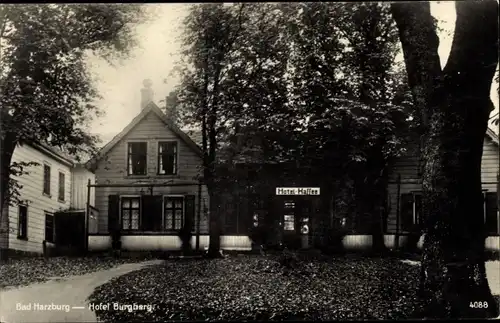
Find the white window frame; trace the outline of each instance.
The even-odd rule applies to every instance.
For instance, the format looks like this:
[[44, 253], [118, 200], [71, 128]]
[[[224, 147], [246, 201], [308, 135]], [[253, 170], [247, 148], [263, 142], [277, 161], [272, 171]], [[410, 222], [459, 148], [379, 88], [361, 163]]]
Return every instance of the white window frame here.
[[[182, 198], [182, 219], [181, 228], [184, 224], [185, 220], [185, 195], [179, 194], [170, 194], [166, 195], [162, 195], [162, 227], [164, 231], [169, 231], [172, 229], [166, 229], [165, 217], [165, 213], [166, 199], [170, 197], [181, 198]], [[178, 230], [177, 228], [174, 230]]]
[[[180, 151], [180, 144], [179, 140], [174, 139], [170, 139], [164, 138], [166, 139], [158, 139], [156, 142], [156, 164], [157, 175], [164, 176], [178, 176], [179, 174]], [[176, 144], [176, 159], [175, 170], [174, 174], [161, 174], [160, 171], [160, 164], [159, 159], [160, 155], [159, 153], [160, 143], [168, 143], [170, 142], [175, 142]]]
[[[148, 172], [149, 152], [149, 144], [148, 140], [144, 139], [130, 139], [126, 141], [125, 154], [125, 170], [126, 176], [133, 177], [143, 177], [148, 176]], [[130, 174], [129, 155], [129, 144], [131, 144], [132, 143], [145, 143], [146, 145], [146, 157], [145, 170], [145, 174]]]
[[120, 195], [119, 198], [119, 218], [120, 230], [124, 230], [123, 228], [122, 217], [122, 198], [139, 198], [139, 220], [138, 229], [131, 229], [126, 231], [139, 231], [141, 227], [142, 221], [142, 196], [140, 195]]

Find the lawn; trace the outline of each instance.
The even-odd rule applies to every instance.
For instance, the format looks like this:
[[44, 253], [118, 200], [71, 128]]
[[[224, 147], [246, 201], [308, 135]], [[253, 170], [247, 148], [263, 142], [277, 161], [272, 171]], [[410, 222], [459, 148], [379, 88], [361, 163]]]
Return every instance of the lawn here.
[[[111, 303], [111, 310], [96, 310], [98, 318], [106, 322], [131, 321], [218, 320], [326, 320], [349, 319], [402, 319], [410, 317], [416, 308], [416, 286], [418, 279], [418, 267], [402, 263], [396, 259], [385, 259], [340, 257], [328, 260], [300, 261], [294, 270], [284, 273], [275, 256], [234, 256], [216, 260], [170, 260], [161, 265], [154, 266], [121, 276], [99, 287], [89, 298], [90, 303]], [[113, 303], [125, 305], [153, 305], [152, 310], [113, 310]]]
[[116, 259], [112, 257], [89, 257], [85, 258], [81, 257], [76, 258], [64, 257], [56, 257], [50, 258], [36, 257], [30, 258], [12, 259], [5, 263], [0, 263], [0, 290], [6, 287], [15, 287], [27, 285], [32, 283], [43, 282], [51, 279], [56, 278], [74, 275], [80, 275], [111, 268], [121, 264], [134, 262], [141, 260], [127, 259]]

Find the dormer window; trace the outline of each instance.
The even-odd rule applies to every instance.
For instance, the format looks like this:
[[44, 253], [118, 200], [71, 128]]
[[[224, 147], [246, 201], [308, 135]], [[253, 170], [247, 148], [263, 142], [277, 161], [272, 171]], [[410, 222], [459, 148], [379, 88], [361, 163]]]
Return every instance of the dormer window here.
[[168, 142], [159, 142], [158, 147], [158, 174], [163, 175], [177, 175], [178, 153], [177, 141], [170, 141]]
[[128, 175], [147, 175], [147, 142], [129, 142], [128, 144], [127, 165]]

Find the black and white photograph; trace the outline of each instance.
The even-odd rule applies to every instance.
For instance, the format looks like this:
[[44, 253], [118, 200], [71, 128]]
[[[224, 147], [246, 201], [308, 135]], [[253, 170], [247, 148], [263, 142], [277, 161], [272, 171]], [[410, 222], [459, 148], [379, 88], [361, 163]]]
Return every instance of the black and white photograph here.
[[430, 1], [338, 2], [2, 3], [0, 12], [0, 323], [115, 322], [304, 321], [500, 319], [499, 0]]

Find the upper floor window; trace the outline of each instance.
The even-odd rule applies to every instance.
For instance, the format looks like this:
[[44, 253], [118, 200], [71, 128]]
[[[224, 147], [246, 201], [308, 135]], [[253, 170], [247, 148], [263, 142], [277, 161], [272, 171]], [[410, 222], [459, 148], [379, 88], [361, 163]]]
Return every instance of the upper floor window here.
[[147, 142], [130, 142], [128, 144], [127, 165], [128, 175], [147, 175]]
[[58, 196], [58, 200], [64, 202], [65, 200], [65, 174], [61, 172], [59, 172], [59, 187]]
[[28, 222], [27, 215], [28, 210], [27, 206], [23, 205], [19, 205], [18, 210], [18, 239], [27, 239], [27, 220]]
[[159, 142], [158, 147], [158, 174], [165, 175], [173, 175], [177, 174], [177, 141], [172, 141], [170, 142]]
[[50, 189], [51, 189], [50, 185], [51, 171], [51, 167], [48, 165], [44, 165], [44, 169], [43, 188], [43, 193], [47, 195], [50, 195]]

